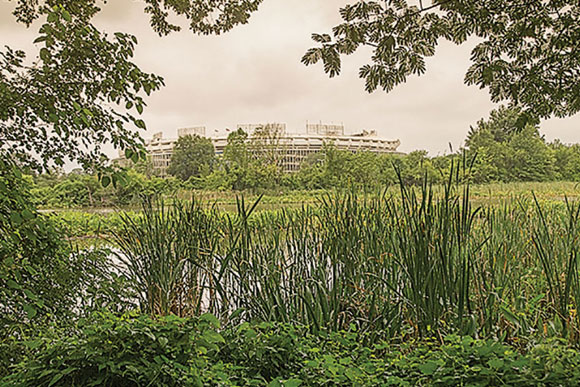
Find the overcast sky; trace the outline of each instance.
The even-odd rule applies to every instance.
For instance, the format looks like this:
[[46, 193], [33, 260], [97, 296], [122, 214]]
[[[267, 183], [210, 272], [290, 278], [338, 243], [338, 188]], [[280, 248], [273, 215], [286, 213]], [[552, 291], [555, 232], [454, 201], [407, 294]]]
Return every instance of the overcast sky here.
[[[299, 62], [305, 51], [314, 45], [309, 36], [314, 32], [327, 32], [340, 21], [338, 9], [346, 0], [266, 0], [247, 25], [239, 26], [225, 35], [204, 37], [195, 35], [186, 30], [161, 38], [151, 31], [141, 1], [132, 0], [109, 0], [94, 22], [106, 32], [124, 31], [137, 35], [139, 42], [134, 61], [144, 70], [165, 77], [166, 87], [149, 98], [144, 118], [149, 128], [144, 137], [161, 130], [166, 136], [173, 137], [179, 127], [206, 125], [209, 134], [233, 127], [238, 123], [285, 122], [290, 132], [303, 132], [306, 121], [315, 122], [344, 123], [347, 133], [363, 129], [376, 129], [382, 137], [401, 140], [401, 152], [424, 149], [435, 155], [448, 152], [450, 142], [455, 149], [462, 145], [469, 126], [488, 114], [493, 107], [486, 91], [463, 85], [463, 78], [469, 63], [470, 45], [458, 46], [447, 43], [440, 44], [436, 56], [429, 59], [426, 75], [412, 78], [389, 94], [379, 91], [369, 94], [365, 92], [363, 80], [358, 78], [358, 69], [368, 57], [368, 52], [362, 51], [344, 59], [342, 75], [329, 80], [319, 65], [306, 67]], [[0, 0], [0, 44], [30, 50], [39, 25], [34, 25], [29, 29], [16, 24], [10, 14], [15, 3]], [[559, 138], [565, 142], [580, 142], [580, 115], [566, 119], [553, 119], [542, 123], [541, 128], [547, 139]]]

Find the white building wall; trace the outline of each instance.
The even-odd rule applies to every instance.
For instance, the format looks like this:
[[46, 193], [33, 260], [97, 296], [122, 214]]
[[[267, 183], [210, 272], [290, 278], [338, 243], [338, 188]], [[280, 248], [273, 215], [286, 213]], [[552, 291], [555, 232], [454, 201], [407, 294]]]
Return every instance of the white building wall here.
[[[286, 134], [285, 125], [280, 127], [283, 134], [278, 140], [279, 147], [277, 151], [284, 154], [281, 164], [283, 171], [288, 172], [298, 171], [303, 161], [310, 155], [321, 151], [325, 143], [332, 143], [338, 150], [348, 150], [353, 152], [366, 151], [377, 153], [396, 153], [401, 141], [383, 139], [376, 136], [376, 131], [366, 131], [348, 136], [329, 134], [344, 131], [344, 127], [340, 126], [331, 127], [327, 126], [311, 127], [311, 131], [327, 131], [326, 134]], [[172, 151], [177, 139], [165, 139], [157, 134], [151, 140], [146, 141], [146, 148], [152, 158], [153, 166], [161, 177], [165, 175], [171, 160]], [[222, 156], [227, 143], [227, 136], [211, 138], [217, 156]], [[244, 124], [248, 126], [237, 125], [244, 130], [254, 128], [263, 124]], [[179, 134], [186, 133], [180, 129]], [[202, 128], [205, 134], [205, 127], [193, 127]], [[324, 124], [312, 124], [316, 125], [326, 125]], [[189, 130], [193, 128], [182, 128]]]

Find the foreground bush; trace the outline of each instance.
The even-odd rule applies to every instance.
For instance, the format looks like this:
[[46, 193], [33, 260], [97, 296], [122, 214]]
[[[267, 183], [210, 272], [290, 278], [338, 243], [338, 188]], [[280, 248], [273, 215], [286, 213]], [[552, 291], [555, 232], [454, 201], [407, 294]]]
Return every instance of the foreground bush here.
[[218, 351], [217, 343], [224, 341], [216, 330], [219, 325], [215, 317], [209, 315], [194, 319], [181, 319], [171, 316], [158, 320], [154, 320], [146, 316], [131, 316], [115, 317], [111, 315], [104, 315], [95, 319], [80, 321], [73, 334], [50, 338], [39, 338], [26, 344], [32, 347], [38, 347], [37, 353], [32, 353], [27, 361], [16, 367], [16, 372], [5, 380], [2, 385], [44, 386], [127, 386], [153, 385], [157, 386], [202, 385], [198, 371], [208, 368], [207, 359]]
[[12, 374], [0, 382], [4, 386], [170, 386], [231, 385], [307, 386], [444, 385], [479, 385], [484, 386], [507, 385], [577, 385], [580, 381], [580, 353], [559, 340], [532, 346], [521, 354], [512, 347], [498, 342], [449, 335], [440, 342], [425, 340], [418, 342], [385, 342], [363, 345], [367, 336], [354, 330], [332, 333], [308, 334], [306, 329], [285, 324], [247, 323], [219, 331], [219, 323], [212, 315], [206, 315], [193, 319], [183, 319], [172, 316], [156, 319], [144, 316], [116, 316], [104, 314], [80, 322], [72, 334], [39, 338], [26, 344], [35, 349], [25, 361], [15, 367]]

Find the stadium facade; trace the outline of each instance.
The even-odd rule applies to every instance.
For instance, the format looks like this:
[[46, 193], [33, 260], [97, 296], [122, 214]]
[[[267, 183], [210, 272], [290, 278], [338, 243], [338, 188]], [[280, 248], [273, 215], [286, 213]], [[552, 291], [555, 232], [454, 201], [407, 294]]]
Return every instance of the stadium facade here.
[[[346, 134], [343, 125], [317, 123], [318, 124], [306, 124], [305, 132], [300, 134], [288, 134], [285, 123], [269, 123], [267, 124], [239, 124], [235, 128], [244, 130], [251, 138], [263, 128], [267, 128], [267, 133], [275, 135], [266, 139], [269, 149], [280, 155], [280, 164], [284, 172], [295, 172], [299, 170], [302, 163], [307, 157], [321, 151], [324, 145], [332, 143], [337, 149], [355, 152], [366, 151], [378, 153], [397, 153], [397, 149], [400, 145], [400, 141], [380, 138], [375, 130], [364, 130], [358, 133]], [[152, 138], [146, 141], [146, 148], [151, 158], [153, 167], [158, 175], [164, 176], [170, 163], [173, 150], [178, 138], [163, 138], [163, 132], [155, 133]], [[217, 156], [222, 155], [227, 144], [227, 135], [219, 136], [206, 136], [206, 127], [202, 126], [191, 127], [178, 129], [178, 137], [189, 135], [196, 135], [209, 138], [212, 142]]]

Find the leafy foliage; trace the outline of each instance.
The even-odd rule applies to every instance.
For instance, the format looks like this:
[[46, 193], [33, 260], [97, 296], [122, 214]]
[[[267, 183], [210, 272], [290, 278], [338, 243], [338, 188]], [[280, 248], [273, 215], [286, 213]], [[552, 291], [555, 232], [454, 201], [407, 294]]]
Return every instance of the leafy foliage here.
[[160, 0], [145, 0], [146, 5], [145, 12], [151, 14], [151, 24], [155, 32], [161, 35], [166, 35], [173, 31], [179, 31], [181, 28], [177, 25], [173, 24], [170, 20], [173, 15], [184, 18], [189, 21], [189, 29], [195, 33], [207, 35], [212, 34], [219, 34], [228, 31], [238, 24], [247, 24], [252, 13], [257, 10], [263, 0], [237, 0], [233, 1], [227, 0]]
[[434, 55], [440, 38], [458, 44], [464, 43], [471, 38], [479, 38], [479, 42], [472, 51], [471, 64], [465, 76], [465, 83], [488, 89], [493, 102], [507, 101], [512, 106], [522, 106], [524, 114], [518, 124], [522, 127], [536, 118], [563, 117], [575, 114], [580, 110], [579, 70], [580, 60], [575, 48], [580, 27], [580, 5], [575, 1], [552, 0], [548, 1], [500, 0], [471, 1], [467, 0], [434, 0], [430, 2], [402, 0], [383, 1], [357, 1], [340, 9], [343, 22], [333, 28], [332, 34], [313, 34], [312, 38], [320, 46], [308, 50], [302, 60], [305, 64], [323, 63], [325, 72], [332, 77], [338, 75], [341, 69], [341, 55], [350, 55], [363, 45], [372, 49], [371, 62], [360, 67], [359, 76], [365, 80], [365, 89], [370, 92], [380, 88], [388, 92], [412, 75], [422, 75], [426, 70], [425, 58]]
[[281, 173], [279, 153], [276, 145], [279, 141], [279, 134], [272, 128], [267, 126], [260, 128], [251, 135], [240, 129], [229, 134], [222, 161], [226, 177], [220, 170], [213, 175], [208, 176], [209, 183], [207, 188], [214, 188], [225, 187], [236, 190], [253, 189], [270, 189], [278, 187]]
[[[538, 127], [530, 124], [518, 130], [518, 122], [520, 115], [520, 111], [516, 109], [508, 109], [503, 107], [492, 112], [488, 121], [480, 120], [475, 128], [471, 128], [466, 141], [468, 153], [475, 159], [473, 173], [475, 182], [502, 181], [549, 181], [563, 178], [572, 181], [578, 180], [578, 175], [573, 172], [574, 168], [563, 154], [574, 154], [573, 149], [577, 149], [577, 145], [565, 146], [558, 143], [548, 144], [540, 133]], [[572, 172], [564, 175], [556, 173], [557, 169]]]
[[556, 385], [571, 386], [577, 384], [580, 378], [577, 368], [580, 363], [580, 354], [557, 340], [536, 344], [521, 354], [513, 347], [490, 340], [481, 340], [453, 335], [440, 339], [426, 339], [418, 342], [380, 341], [364, 346], [365, 336], [352, 329], [332, 333], [322, 332], [317, 335], [301, 334], [302, 327], [272, 323], [244, 324], [220, 330], [215, 317], [206, 315], [193, 319], [183, 319], [172, 316], [156, 319], [143, 316], [99, 314], [80, 322], [75, 334], [56, 338], [57, 331], [26, 342], [34, 349], [30, 356], [16, 367], [15, 372], [1, 381], [5, 386], [59, 386], [116, 385], [133, 386], [146, 384], [154, 386], [218, 386], [262, 385], [295, 387], [300, 386], [346, 385], [374, 386], [379, 385], [407, 386], [412, 385], [480, 385], [484, 386], [503, 385], [525, 386], [530, 385]]
[[[189, 21], [189, 27], [194, 33], [205, 34], [219, 34], [228, 31], [238, 24], [246, 24], [253, 12], [257, 10], [263, 0], [237, 0], [233, 1], [219, 0], [145, 0], [145, 13], [150, 14], [150, 22], [154, 31], [161, 35], [166, 35], [172, 32], [181, 30], [180, 26], [174, 24], [174, 17], [182, 17]], [[16, 20], [29, 25], [43, 13], [47, 7], [52, 7], [56, 5], [64, 5], [69, 12], [87, 20], [99, 11], [96, 0], [86, 0], [80, 1], [70, 0], [66, 1], [50, 0], [17, 0], [17, 6], [14, 13]]]
[[220, 326], [213, 316], [202, 316], [198, 319], [190, 319], [186, 320], [171, 316], [155, 320], [145, 316], [126, 315], [119, 318], [109, 314], [103, 314], [94, 319], [80, 320], [74, 335], [61, 337], [38, 338], [27, 344], [40, 349], [28, 364], [23, 364], [12, 377], [8, 377], [4, 385], [39, 386], [113, 386], [117, 385], [130, 386], [137, 386], [146, 384], [154, 386], [203, 386], [199, 370], [210, 367], [207, 358], [217, 351], [219, 343], [223, 343], [224, 339], [216, 330]]
[[0, 114], [0, 148], [4, 157], [9, 157], [29, 166], [46, 169], [53, 165], [62, 166], [66, 160], [77, 161], [89, 170], [102, 165], [107, 158], [101, 151], [101, 144], [108, 143], [119, 149], [125, 149], [129, 156], [144, 157], [142, 141], [133, 129], [145, 129], [144, 122], [128, 110], [132, 108], [140, 114], [146, 104], [138, 92], [149, 94], [162, 86], [163, 81], [160, 77], [142, 72], [131, 60], [136, 42], [136, 37], [117, 32], [112, 40], [81, 18], [76, 17], [61, 6], [55, 6], [48, 14], [47, 21], [40, 29], [40, 34], [35, 42], [41, 45], [39, 60], [30, 66], [26, 64], [24, 52], [8, 49], [1, 53], [0, 72], [0, 104], [3, 108]]
[[183, 181], [190, 179], [192, 177], [206, 176], [210, 173], [215, 163], [215, 151], [211, 140], [204, 137], [187, 135], [179, 138], [174, 147], [170, 164], [167, 172], [171, 175], [176, 177]]
[[63, 230], [52, 220], [36, 211], [28, 201], [27, 182], [17, 170], [2, 165], [4, 173], [0, 179], [0, 375], [5, 374], [9, 365], [14, 363], [28, 351], [21, 342], [40, 330], [48, 323], [70, 323], [80, 316], [102, 308], [119, 311], [123, 311], [133, 306], [125, 277], [115, 270], [108, 258], [108, 253], [99, 250], [79, 251], [62, 239]]

